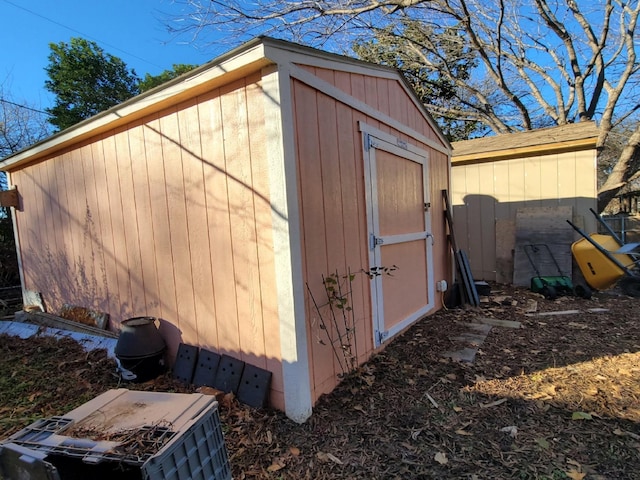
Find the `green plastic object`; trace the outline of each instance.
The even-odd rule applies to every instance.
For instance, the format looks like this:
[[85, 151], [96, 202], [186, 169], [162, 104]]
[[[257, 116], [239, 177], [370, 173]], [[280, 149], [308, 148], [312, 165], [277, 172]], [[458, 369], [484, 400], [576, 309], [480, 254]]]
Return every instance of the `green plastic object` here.
[[549, 299], [554, 299], [558, 294], [571, 293], [573, 292], [573, 285], [571, 279], [566, 276], [539, 276], [531, 278], [531, 290], [536, 293], [539, 293]]

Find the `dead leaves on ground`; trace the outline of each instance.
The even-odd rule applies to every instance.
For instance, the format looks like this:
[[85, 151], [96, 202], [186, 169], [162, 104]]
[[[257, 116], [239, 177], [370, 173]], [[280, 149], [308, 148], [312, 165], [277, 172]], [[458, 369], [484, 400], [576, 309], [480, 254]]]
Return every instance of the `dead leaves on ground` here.
[[[640, 311], [637, 300], [597, 298], [590, 301], [563, 298], [551, 303], [526, 291], [508, 291], [498, 308], [441, 312], [415, 325], [342, 383], [333, 393], [320, 398], [313, 415], [304, 425], [295, 424], [279, 412], [243, 407], [231, 396], [220, 403], [220, 411], [234, 479], [395, 479], [428, 478], [520, 478], [524, 480], [551, 478], [579, 480], [634, 479], [640, 469], [640, 356]], [[440, 356], [451, 348], [451, 338], [465, 332], [463, 325], [479, 315], [522, 322], [523, 329], [492, 328], [473, 364], [460, 364]], [[46, 414], [64, 414], [68, 379], [90, 382], [91, 388], [108, 388], [108, 382], [85, 366], [72, 351], [60, 360], [67, 374], [62, 381], [52, 379], [58, 410], [50, 406]], [[0, 409], [0, 429], [4, 420], [31, 414], [27, 404], [40, 402], [49, 390], [38, 384], [22, 400], [21, 410], [13, 412], [5, 402]], [[582, 310], [586, 307], [609, 307], [610, 313], [590, 313], [579, 317], [561, 316], [525, 317], [525, 309], [532, 306], [535, 297], [536, 311]], [[12, 384], [17, 384], [23, 366], [29, 366], [35, 357], [20, 355], [0, 369]], [[139, 388], [181, 391], [167, 375]], [[17, 350], [16, 342], [6, 346]]]

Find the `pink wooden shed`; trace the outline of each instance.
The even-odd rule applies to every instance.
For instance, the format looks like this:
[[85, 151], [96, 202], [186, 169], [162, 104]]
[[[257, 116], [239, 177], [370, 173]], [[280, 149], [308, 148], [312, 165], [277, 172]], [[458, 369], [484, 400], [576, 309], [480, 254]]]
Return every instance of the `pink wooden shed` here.
[[342, 328], [332, 326], [326, 331], [311, 299], [324, 296], [322, 276], [397, 266], [392, 276], [354, 275], [351, 305], [355, 320], [354, 353], [361, 364], [399, 332], [443, 305], [435, 284], [451, 277], [451, 259], [446, 239], [441, 193], [450, 183], [450, 146], [400, 75], [394, 70], [264, 37], [255, 40], [179, 78], [83, 122], [0, 162], [20, 195], [19, 207], [12, 209], [25, 295], [38, 291], [51, 313], [67, 302], [110, 313], [112, 330], [124, 319], [136, 316], [157, 316], [173, 356], [180, 341], [233, 356], [273, 373], [270, 402], [296, 421], [305, 421], [319, 396], [334, 389], [340, 378], [339, 358], [325, 338]]

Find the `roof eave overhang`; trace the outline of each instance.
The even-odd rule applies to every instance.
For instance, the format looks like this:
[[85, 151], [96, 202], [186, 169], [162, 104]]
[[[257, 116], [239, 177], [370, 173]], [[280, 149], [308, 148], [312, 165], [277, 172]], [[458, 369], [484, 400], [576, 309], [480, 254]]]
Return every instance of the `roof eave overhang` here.
[[[311, 55], [327, 60], [329, 66], [339, 64], [386, 73], [400, 79], [404, 88], [411, 90], [399, 72], [388, 67], [373, 65], [363, 61], [349, 58], [267, 37], [259, 37], [181, 76], [66, 129], [0, 161], [0, 170], [12, 171], [28, 163], [37, 162], [82, 142], [171, 107], [271, 65], [280, 65], [295, 62], [296, 54], [300, 57]], [[422, 105], [418, 105], [434, 128], [442, 144], [450, 151], [451, 145], [437, 127]], [[414, 101], [418, 104], [417, 98], [413, 95]]]
[[597, 138], [589, 138], [555, 143], [492, 151], [460, 155], [456, 155], [454, 150], [452, 158], [452, 165], [466, 165], [518, 158], [524, 158], [539, 155], [562, 153], [570, 151], [576, 151], [594, 149], [596, 148]]
[[256, 39], [173, 80], [111, 108], [41, 141], [0, 161], [0, 170], [11, 171], [26, 163], [31, 163], [45, 158], [72, 145], [76, 144], [180, 103], [196, 96], [212, 90], [217, 87], [261, 69], [273, 63], [264, 54], [264, 46], [261, 39]]

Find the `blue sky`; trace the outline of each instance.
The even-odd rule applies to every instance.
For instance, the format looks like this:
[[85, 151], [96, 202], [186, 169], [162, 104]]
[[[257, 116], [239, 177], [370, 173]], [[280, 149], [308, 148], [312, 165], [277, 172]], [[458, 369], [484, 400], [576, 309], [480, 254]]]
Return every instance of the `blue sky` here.
[[232, 45], [227, 44], [205, 48], [197, 48], [191, 38], [185, 35], [175, 38], [167, 30], [166, 23], [180, 14], [183, 6], [168, 0], [111, 0], [107, 1], [83, 0], [0, 0], [0, 16], [3, 20], [0, 36], [0, 85], [5, 94], [9, 94], [12, 101], [26, 104], [39, 109], [51, 106], [54, 97], [43, 88], [47, 77], [44, 68], [48, 65], [49, 43], [68, 42], [71, 37], [82, 37], [97, 42], [105, 52], [120, 58], [141, 77], [148, 73], [155, 75], [175, 64], [202, 64], [230, 49]]

